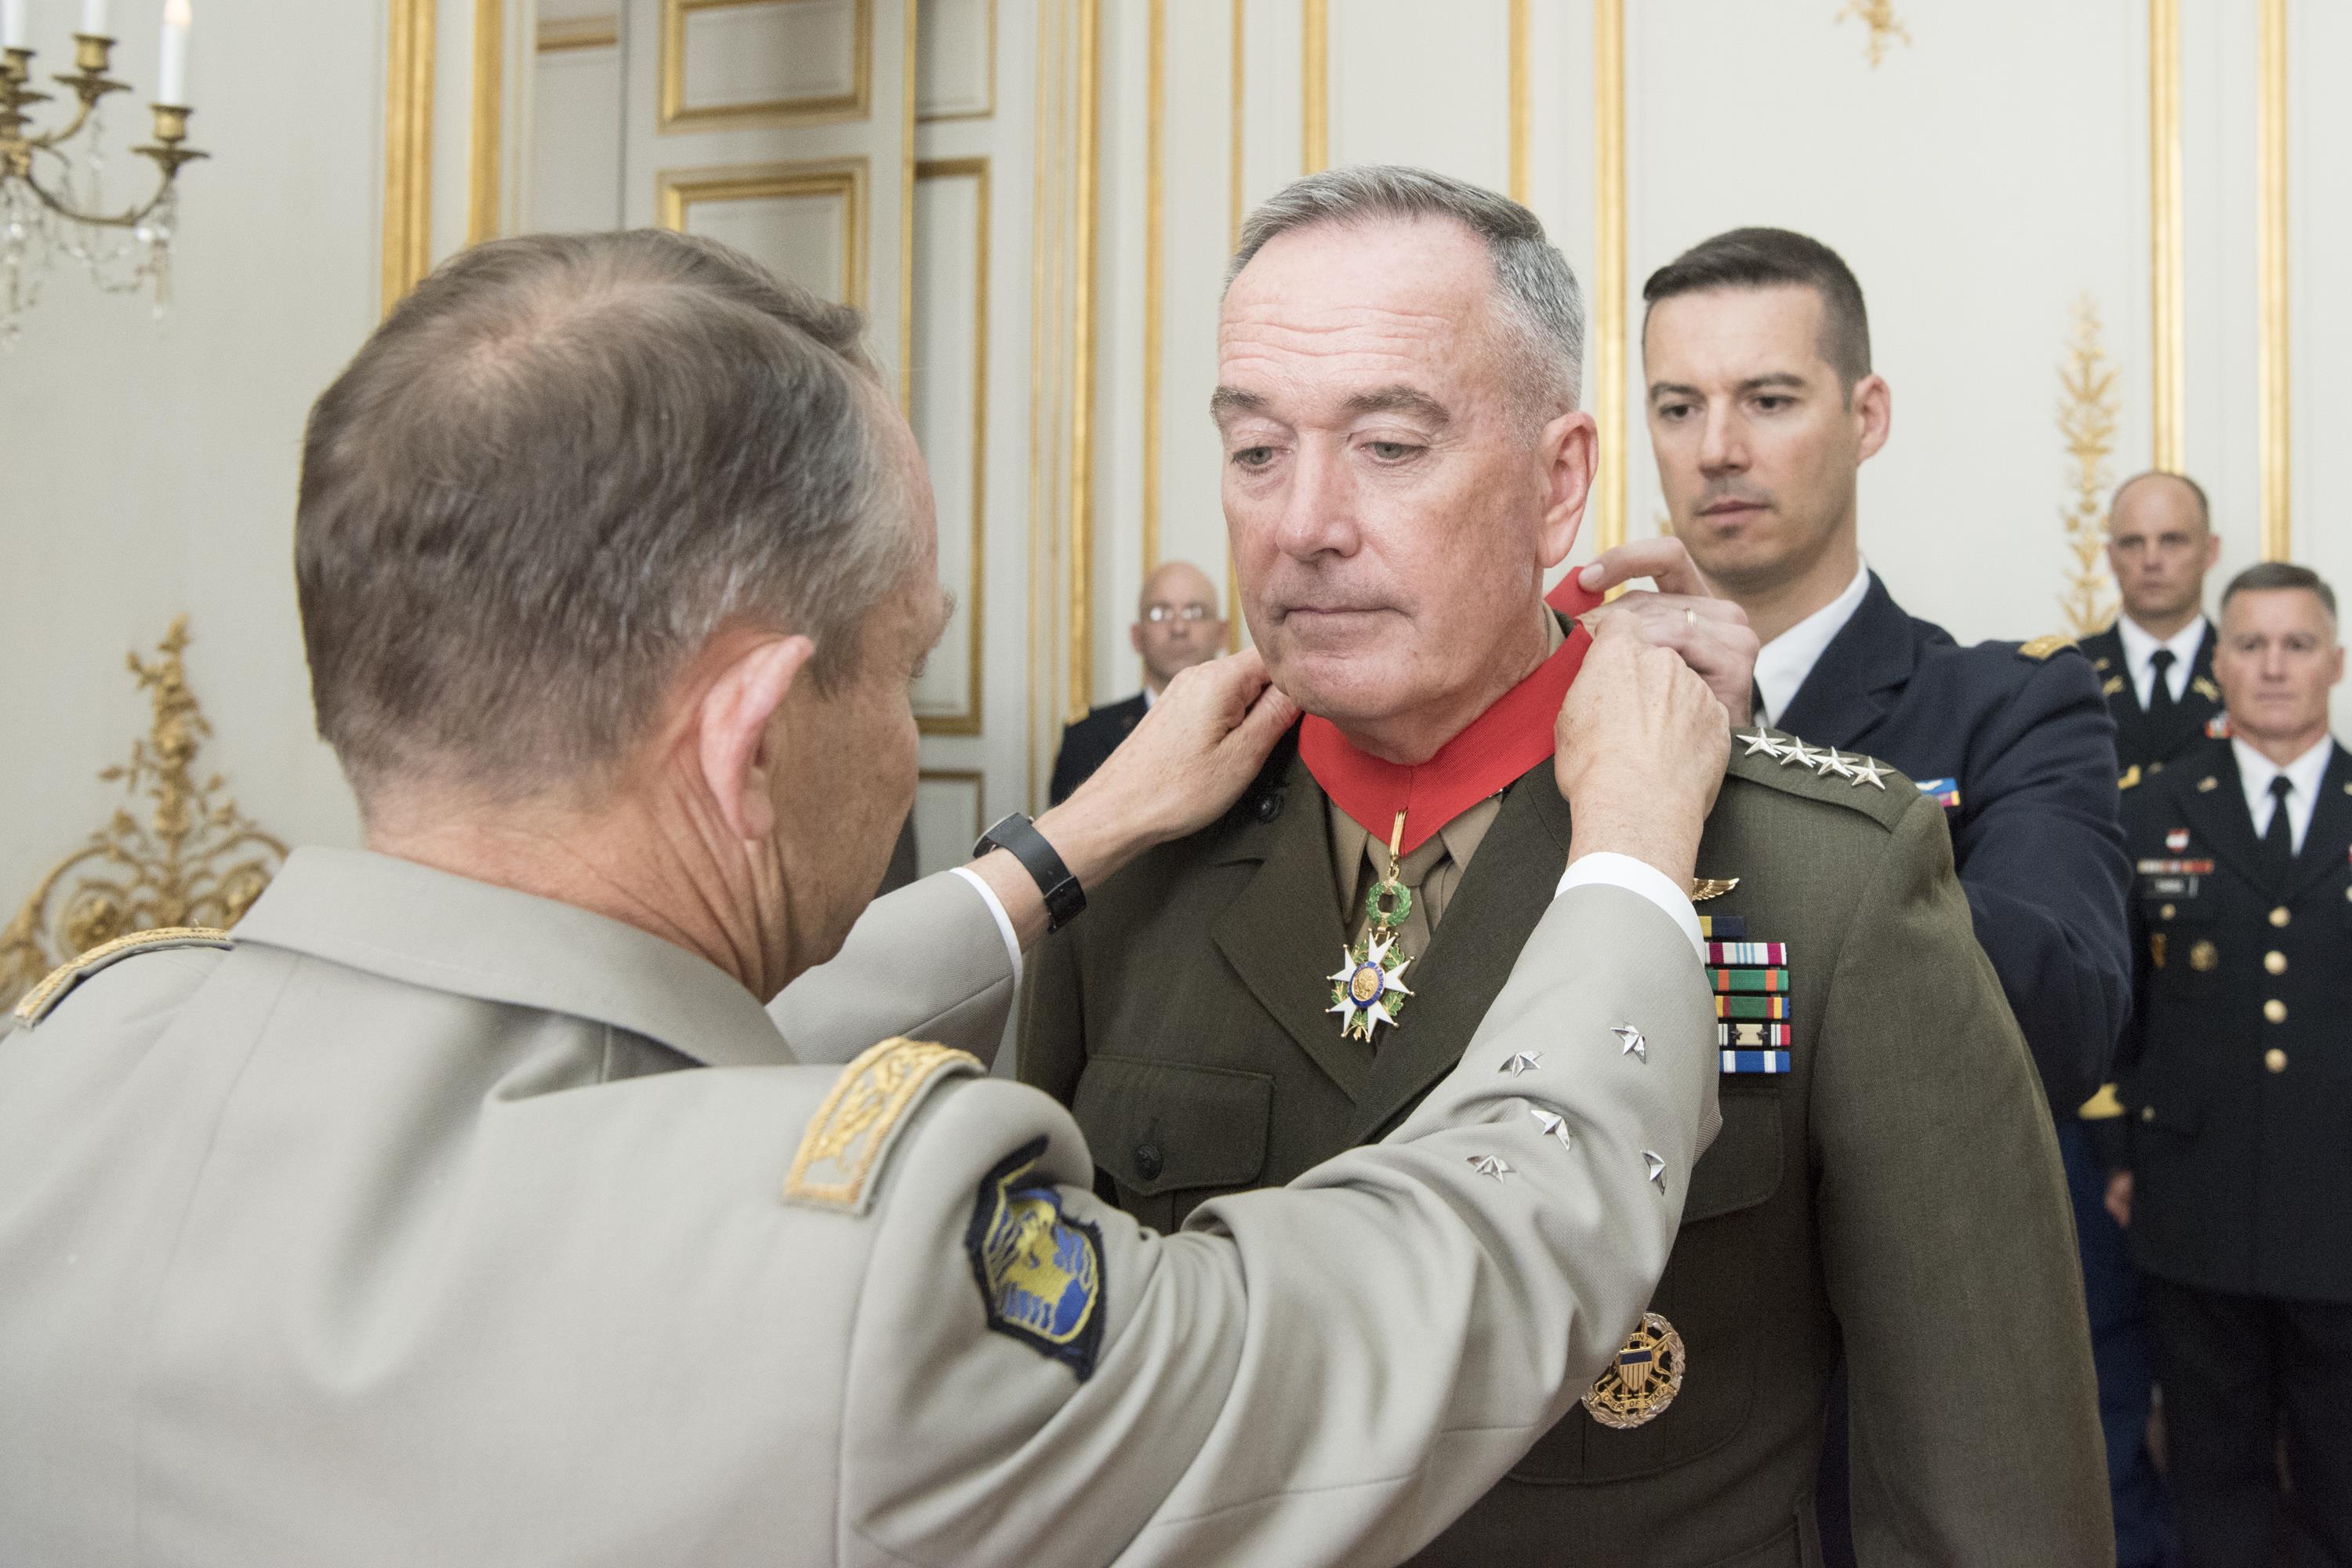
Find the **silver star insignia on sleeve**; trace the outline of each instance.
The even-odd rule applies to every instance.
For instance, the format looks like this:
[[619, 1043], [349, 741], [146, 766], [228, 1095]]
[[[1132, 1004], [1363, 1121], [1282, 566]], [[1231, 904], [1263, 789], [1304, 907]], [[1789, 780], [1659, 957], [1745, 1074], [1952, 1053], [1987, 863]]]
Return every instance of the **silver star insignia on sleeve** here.
[[1824, 774], [1833, 773], [1850, 781], [1855, 777], [1850, 760], [1843, 756], [1836, 748], [1831, 747], [1822, 757], [1820, 765], [1820, 771]]
[[1630, 1025], [1614, 1026], [1612, 1032], [1622, 1041], [1621, 1055], [1631, 1054], [1646, 1063], [1646, 1039], [1639, 1029]]
[[1468, 1156], [1467, 1158], [1475, 1173], [1489, 1176], [1500, 1181], [1503, 1176], [1512, 1173], [1512, 1168], [1498, 1156]]
[[1655, 1152], [1644, 1150], [1642, 1154], [1647, 1166], [1647, 1180], [1662, 1193], [1665, 1192], [1665, 1177], [1666, 1163]]
[[1783, 746], [1759, 724], [1754, 734], [1735, 734], [1735, 739], [1745, 743], [1748, 749], [1742, 755], [1754, 755], [1760, 752], [1778, 761], [1783, 756]]
[[1795, 763], [1818, 771], [1822, 754], [1818, 749], [1811, 748], [1801, 740], [1792, 738], [1782, 744], [1781, 763], [1785, 765]]
[[1540, 1051], [1519, 1051], [1509, 1058], [1499, 1070], [1518, 1077], [1528, 1071], [1540, 1069]]
[[1864, 757], [1852, 760], [1852, 781], [1857, 787], [1865, 783], [1883, 790], [1886, 787], [1884, 782], [1884, 767], [1874, 759]]
[[1571, 1139], [1563, 1117], [1538, 1108], [1529, 1108], [1529, 1114], [1537, 1121], [1543, 1134], [1555, 1139], [1564, 1149], [1571, 1146]]

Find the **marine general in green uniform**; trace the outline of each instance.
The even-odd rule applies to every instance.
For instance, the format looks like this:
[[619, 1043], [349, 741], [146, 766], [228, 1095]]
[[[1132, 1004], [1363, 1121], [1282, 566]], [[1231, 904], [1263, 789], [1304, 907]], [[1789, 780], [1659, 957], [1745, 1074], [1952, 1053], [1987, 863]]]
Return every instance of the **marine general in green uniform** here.
[[[1486, 1005], [1549, 889], [1546, 868], [1578, 826], [1527, 731], [1542, 707], [1525, 695], [1572, 677], [1582, 635], [1544, 612], [1543, 574], [1569, 552], [1593, 475], [1593, 422], [1576, 409], [1581, 323], [1573, 280], [1529, 213], [1488, 193], [1412, 170], [1355, 169], [1310, 177], [1275, 197], [1247, 226], [1220, 327], [1223, 495], [1250, 627], [1278, 680], [1310, 715], [1224, 821], [1145, 856], [1097, 895], [1091, 921], [1050, 941], [1032, 970], [1019, 1071], [1072, 1106], [1098, 1163], [1100, 1188], [1149, 1224], [1169, 1226], [1218, 1194], [1277, 1182], [1397, 1125], [1454, 1064], [1454, 1038]], [[1864, 1563], [2095, 1564], [2113, 1553], [2086, 1331], [2062, 1171], [2034, 1068], [1972, 929], [1937, 803], [1885, 765], [1752, 728], [1743, 733], [1696, 861], [1713, 937], [1725, 1133], [1692, 1175], [1671, 1265], [1621, 1361], [1506, 1479], [1416, 1561], [1463, 1564], [1794, 1565], [1818, 1562], [1811, 1499], [1829, 1383], [1842, 1346], [1852, 1371], [1855, 1534]], [[1851, 418], [1757, 388], [1757, 417]], [[1409, 1309], [1411, 1292], [1363, 1301], [1364, 1315]]]

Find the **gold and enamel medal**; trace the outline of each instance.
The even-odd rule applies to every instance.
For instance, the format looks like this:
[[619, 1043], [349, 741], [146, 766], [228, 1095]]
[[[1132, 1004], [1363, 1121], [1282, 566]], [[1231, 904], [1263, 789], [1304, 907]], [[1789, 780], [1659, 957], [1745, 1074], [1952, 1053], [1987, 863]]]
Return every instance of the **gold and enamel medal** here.
[[1412, 909], [1412, 893], [1399, 879], [1400, 849], [1405, 818], [1401, 811], [1393, 825], [1386, 874], [1370, 889], [1366, 900], [1367, 924], [1351, 949], [1343, 951], [1342, 967], [1327, 977], [1332, 984], [1332, 1005], [1327, 1010], [1342, 1016], [1342, 1037], [1371, 1041], [1376, 1025], [1398, 1026], [1403, 999], [1413, 994], [1402, 983], [1402, 974], [1412, 959], [1402, 950], [1400, 928]]

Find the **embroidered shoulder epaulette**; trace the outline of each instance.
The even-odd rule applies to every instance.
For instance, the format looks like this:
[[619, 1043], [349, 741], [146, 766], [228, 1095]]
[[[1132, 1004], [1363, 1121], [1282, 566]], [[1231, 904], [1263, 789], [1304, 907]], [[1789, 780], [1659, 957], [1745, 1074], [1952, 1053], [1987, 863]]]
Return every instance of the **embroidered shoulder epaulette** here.
[[1728, 774], [1788, 793], [1842, 805], [1870, 816], [1890, 829], [1918, 790], [1889, 763], [1860, 754], [1811, 745], [1792, 735], [1755, 725], [1746, 731], [1734, 731]]
[[804, 1131], [783, 1187], [784, 1202], [862, 1215], [871, 1205], [876, 1177], [913, 1110], [937, 1084], [949, 1077], [981, 1074], [982, 1065], [967, 1051], [899, 1037], [873, 1046], [845, 1068]]
[[19, 1000], [11, 1015], [18, 1026], [29, 1028], [38, 1024], [84, 979], [121, 960], [147, 952], [195, 947], [226, 950], [234, 947], [234, 940], [226, 931], [205, 927], [169, 927], [131, 933], [100, 944], [53, 971]]
[[2045, 660], [2062, 649], [2075, 646], [2074, 639], [2061, 635], [2053, 634], [2032, 639], [2021, 644], [2017, 651], [2021, 657], [2037, 661]]

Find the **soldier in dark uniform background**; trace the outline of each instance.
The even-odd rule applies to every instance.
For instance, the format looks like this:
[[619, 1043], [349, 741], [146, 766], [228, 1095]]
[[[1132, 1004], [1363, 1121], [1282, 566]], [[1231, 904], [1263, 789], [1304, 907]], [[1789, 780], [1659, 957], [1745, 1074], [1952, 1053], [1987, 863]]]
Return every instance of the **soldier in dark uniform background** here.
[[1215, 587], [1203, 572], [1187, 563], [1169, 561], [1148, 575], [1139, 595], [1137, 621], [1130, 627], [1130, 641], [1145, 666], [1145, 689], [1122, 701], [1097, 707], [1066, 729], [1050, 782], [1050, 800], [1058, 805], [1106, 762], [1112, 750], [1139, 723], [1155, 698], [1179, 671], [1216, 657], [1225, 647], [1227, 625], [1219, 609]]
[[[2088, 661], [2061, 637], [1962, 647], [1940, 627], [1907, 615], [1861, 558], [1854, 470], [1886, 441], [1892, 416], [1889, 384], [1872, 372], [1865, 301], [1855, 276], [1829, 247], [1788, 230], [1748, 227], [1706, 239], [1649, 279], [1643, 344], [1652, 445], [1675, 532], [1715, 589], [1741, 606], [1759, 638], [1754, 717], [1818, 744], [1884, 757], [1942, 802], [1974, 929], [2032, 1051], [2050, 1105], [2070, 1114], [2099, 1085], [2126, 1005], [2129, 968], [2112, 723]], [[1819, 1498], [1824, 1560], [1852, 1563], [1845, 1389], [1832, 1389]], [[1844, 400], [1832, 425], [1810, 416], [1823, 390]], [[1759, 343], [1812, 345], [1776, 358]]]
[[[2328, 733], [2328, 692], [2344, 672], [2332, 591], [2308, 569], [2273, 562], [2242, 572], [2223, 593], [2215, 668], [2233, 736], [2200, 742], [2126, 797], [2126, 821], [2138, 879], [2134, 908], [2137, 1005], [2118, 1059], [2130, 1167], [2114, 1176], [2108, 1198], [2144, 1273], [2182, 1541], [2189, 1564], [2352, 1564], [2352, 966], [2344, 962], [2352, 923], [2352, 757]], [[2292, 1543], [2285, 1557], [2270, 1555], [2274, 1529]], [[2283, 1495], [2277, 1453], [2283, 1436], [2288, 1487]]]
[[[2220, 554], [2204, 489], [2188, 475], [2151, 471], [2126, 480], [2113, 494], [2109, 510], [2107, 559], [2118, 588], [2121, 607], [2110, 627], [2084, 639], [2116, 724], [2118, 784], [2126, 791], [2161, 772], [2168, 762], [2201, 742], [2221, 711], [2220, 690], [2211, 675], [2215, 634], [2202, 609], [2204, 581]], [[2145, 1303], [2126, 1237], [2104, 1205], [2107, 1169], [2121, 1163], [2122, 1110], [2111, 1085], [2059, 1122], [2084, 1270], [2085, 1294], [2098, 1369], [2120, 1568], [2154, 1568], [2177, 1561], [2177, 1534], [2168, 1489], [2153, 1458], [2147, 1434], [2154, 1375]]]
[[2204, 579], [2218, 559], [2221, 540], [2211, 531], [2209, 505], [2202, 488], [2186, 475], [2151, 471], [2128, 479], [2114, 492], [2109, 513], [2107, 558], [2118, 587], [2122, 605], [2112, 626], [2084, 639], [2081, 646], [2092, 660], [2117, 729], [2117, 754], [2123, 776], [2152, 772], [2205, 736], [2206, 726], [2221, 710], [2221, 694], [2212, 674], [2214, 631], [2202, 611]]

